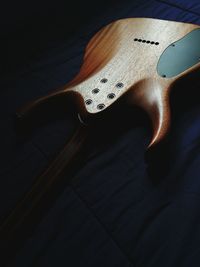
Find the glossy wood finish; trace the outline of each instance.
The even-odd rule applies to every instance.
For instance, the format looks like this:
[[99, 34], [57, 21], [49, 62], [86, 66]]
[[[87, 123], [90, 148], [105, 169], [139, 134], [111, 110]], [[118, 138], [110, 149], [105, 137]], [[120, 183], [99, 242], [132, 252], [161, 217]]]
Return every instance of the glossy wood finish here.
[[127, 97], [128, 103], [139, 106], [147, 112], [152, 121], [153, 131], [152, 140], [149, 147], [156, 145], [165, 137], [169, 130], [170, 122], [169, 94], [174, 82], [183, 76], [199, 67], [200, 63], [177, 76], [169, 79], [164, 77], [159, 76], [156, 69], [158, 61], [162, 53], [169, 45], [178, 40], [194, 29], [199, 27], [198, 25], [169, 21], [146, 18], [129, 18], [116, 21], [103, 28], [91, 39], [86, 48], [83, 64], [77, 76], [60, 91], [54, 93], [33, 103], [26, 108], [25, 112], [57, 95], [64, 95], [69, 93], [75, 96], [78, 104], [78, 112], [84, 117], [90, 116], [100, 112], [108, 108], [118, 99], [122, 96]]

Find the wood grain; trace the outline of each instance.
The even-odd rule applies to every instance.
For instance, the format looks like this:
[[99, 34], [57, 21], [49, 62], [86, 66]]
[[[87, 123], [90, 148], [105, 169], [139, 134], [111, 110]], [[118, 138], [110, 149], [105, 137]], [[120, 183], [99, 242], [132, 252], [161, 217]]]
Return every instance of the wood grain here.
[[[152, 121], [153, 131], [152, 139], [149, 148], [157, 144], [165, 137], [169, 130], [170, 124], [169, 94], [174, 82], [200, 66], [200, 63], [177, 76], [169, 79], [159, 76], [156, 69], [158, 61], [162, 53], [169, 45], [185, 36], [189, 32], [199, 27], [198, 25], [169, 21], [146, 18], [129, 18], [116, 21], [101, 29], [91, 40], [86, 47], [84, 60], [79, 73], [72, 81], [62, 88], [62, 90], [52, 94], [39, 100], [39, 103], [46, 101], [50, 98], [60, 94], [64, 95], [69, 93], [74, 95], [77, 103], [78, 112], [84, 117], [90, 116], [108, 108], [118, 99], [122, 96], [127, 96], [129, 103], [140, 106], [147, 112]], [[38, 104], [38, 102], [34, 102], [31, 108]], [[146, 43], [141, 41], [146, 39]]]

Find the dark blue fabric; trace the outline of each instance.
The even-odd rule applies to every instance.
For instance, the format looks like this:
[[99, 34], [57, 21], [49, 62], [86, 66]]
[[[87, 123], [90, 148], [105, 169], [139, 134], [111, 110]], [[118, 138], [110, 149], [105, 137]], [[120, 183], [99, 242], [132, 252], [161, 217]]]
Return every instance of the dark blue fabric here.
[[[150, 140], [151, 134], [150, 126], [144, 116], [131, 114], [127, 122], [123, 117], [113, 120], [113, 125], [109, 125], [109, 133], [105, 132], [94, 137], [92, 149], [85, 166], [77, 169], [75, 182], [65, 188], [23, 247], [18, 253], [10, 266], [30, 267], [37, 266], [71, 266], [75, 267], [112, 266], [148, 266], [177, 267], [200, 266], [200, 164], [200, 108], [198, 94], [200, 82], [196, 82], [191, 84], [186, 81], [177, 85], [171, 97], [172, 124], [168, 146], [164, 154], [158, 155], [157, 161], [148, 163], [145, 157], [145, 150]], [[2, 79], [1, 88], [1, 129], [4, 134], [1, 140], [1, 152], [0, 209], [1, 217], [4, 218], [28, 189], [37, 175], [42, 171], [61, 148], [74, 129], [75, 118], [70, 116], [57, 118], [36, 129], [32, 134], [25, 138], [16, 132], [14, 115], [16, 108], [29, 101], [37, 98], [68, 82], [79, 70], [85, 45], [92, 35], [103, 26], [110, 22], [120, 18], [135, 17], [149, 17], [200, 24], [200, 5], [198, 0], [186, 1], [172, 0], [129, 1], [115, 2], [83, 25], [69, 39], [59, 43], [54, 40], [48, 43], [48, 48], [38, 59], [26, 62], [25, 66]]]

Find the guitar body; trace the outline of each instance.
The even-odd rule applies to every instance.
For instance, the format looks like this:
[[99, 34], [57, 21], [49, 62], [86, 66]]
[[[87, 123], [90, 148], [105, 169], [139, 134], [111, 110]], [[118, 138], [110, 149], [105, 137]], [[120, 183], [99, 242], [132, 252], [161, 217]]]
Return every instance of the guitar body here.
[[79, 72], [74, 79], [59, 91], [35, 101], [21, 111], [21, 114], [25, 113], [34, 107], [55, 96], [72, 95], [77, 103], [78, 112], [82, 118], [99, 113], [112, 106], [113, 103], [122, 96], [127, 97], [127, 101], [131, 104], [139, 106], [147, 112], [152, 122], [153, 133], [151, 142], [149, 147], [156, 145], [165, 137], [169, 130], [170, 122], [169, 95], [174, 82], [200, 66], [199, 60], [200, 54], [200, 26], [186, 23], [145, 18], [130, 18], [118, 20], [112, 23], [102, 29], [91, 39], [86, 48], [83, 63]]
[[[104, 110], [109, 109], [116, 100], [123, 96], [129, 104], [138, 106], [147, 112], [152, 122], [153, 129], [152, 140], [147, 148], [153, 148], [165, 137], [169, 130], [170, 120], [169, 95], [174, 83], [190, 72], [199, 68], [200, 48], [200, 26], [176, 22], [143, 18], [131, 18], [116, 21], [100, 30], [91, 40], [86, 47], [84, 59], [80, 71], [72, 81], [59, 90], [35, 101], [18, 111], [18, 115], [22, 117], [47, 102], [60, 97], [70, 96], [77, 103], [77, 112], [80, 118], [92, 117], [96, 114], [104, 114]], [[20, 246], [24, 245], [24, 240], [32, 233], [34, 225], [38, 223], [47, 208], [47, 198], [52, 204], [52, 196], [55, 191], [57, 192], [58, 184], [66, 180], [66, 176], [71, 175], [75, 164], [83, 152], [89, 137], [89, 131], [92, 125], [85, 126], [81, 124], [70, 141], [45, 171], [38, 177], [30, 190], [6, 219], [0, 227], [0, 239], [3, 243], [4, 256], [8, 262], [13, 258], [9, 254], [15, 255]]]

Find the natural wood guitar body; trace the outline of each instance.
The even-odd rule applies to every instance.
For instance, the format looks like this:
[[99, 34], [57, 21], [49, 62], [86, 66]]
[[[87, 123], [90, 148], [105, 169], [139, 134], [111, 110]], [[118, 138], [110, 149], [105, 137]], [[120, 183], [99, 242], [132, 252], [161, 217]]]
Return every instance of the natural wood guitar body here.
[[[147, 112], [152, 122], [153, 129], [152, 140], [147, 148], [153, 148], [165, 137], [169, 130], [170, 120], [169, 93], [174, 83], [182, 77], [200, 67], [200, 26], [190, 24], [146, 18], [131, 18], [116, 21], [101, 29], [91, 40], [87, 45], [82, 66], [79, 72], [73, 80], [62, 88], [29, 104], [17, 112], [19, 116], [28, 115], [32, 110], [60, 97], [71, 97], [77, 105], [77, 112], [83, 120], [89, 117], [95, 117], [95, 113], [104, 116], [104, 110], [111, 108], [116, 100], [123, 96], [127, 103], [138, 106]], [[0, 225], [0, 238], [3, 258], [2, 262], [12, 262], [21, 247], [25, 245], [25, 241], [31, 236], [36, 226], [50, 207], [60, 191], [61, 186], [65, 186], [67, 181], [71, 181], [71, 176], [77, 164], [80, 164], [87, 152], [91, 129], [95, 124], [81, 125], [61, 152], [43, 173], [36, 179], [31, 188], [19, 202], [15, 208]]]
[[78, 112], [83, 117], [91, 116], [108, 108], [118, 99], [123, 95], [126, 97], [129, 103], [139, 106], [146, 111], [151, 119], [153, 127], [153, 135], [149, 148], [162, 140], [168, 132], [170, 123], [169, 94], [173, 84], [183, 76], [199, 67], [199, 63], [192, 67], [172, 78], [163, 77], [158, 74], [157, 69], [158, 62], [161, 55], [167, 47], [183, 37], [191, 31], [199, 27], [198, 25], [169, 21], [146, 18], [129, 18], [116, 21], [101, 29], [91, 40], [88, 44], [85, 51], [84, 60], [79, 73], [72, 81], [62, 88], [62, 90], [42, 98], [26, 107], [25, 112], [51, 98], [57, 95], [65, 95], [69, 93], [73, 95], [77, 101], [78, 105]]

